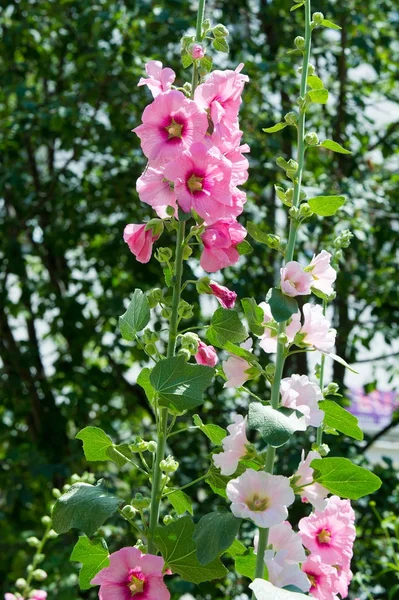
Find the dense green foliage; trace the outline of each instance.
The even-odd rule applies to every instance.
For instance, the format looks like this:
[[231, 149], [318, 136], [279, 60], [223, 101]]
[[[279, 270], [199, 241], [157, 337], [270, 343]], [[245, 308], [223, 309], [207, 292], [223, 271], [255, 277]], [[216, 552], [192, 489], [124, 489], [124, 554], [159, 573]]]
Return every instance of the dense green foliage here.
[[[23, 573], [31, 553], [24, 539], [41, 533], [40, 517], [47, 512], [53, 486], [62, 487], [70, 475], [88, 468], [75, 434], [89, 424], [104, 428], [118, 444], [144, 429], [151, 440], [151, 423], [143, 389], [134, 383], [135, 364], [145, 356], [119, 335], [117, 317], [123, 313], [135, 288], [148, 289], [160, 284], [160, 266], [155, 260], [144, 266], [134, 261], [120, 237], [126, 222], [140, 222], [149, 211], [139, 203], [134, 184], [144, 165], [137, 138], [131, 133], [149, 97], [136, 85], [148, 58], [161, 59], [187, 78], [179, 63], [179, 39], [194, 22], [194, 6], [186, 0], [153, 1], [22, 0], [1, 8], [0, 175], [0, 365], [1, 387], [0, 418], [0, 545], [3, 592]], [[314, 10], [321, 10], [342, 27], [341, 32], [316, 31], [316, 65], [332, 93], [331, 102], [315, 111], [314, 124], [329, 138], [354, 151], [352, 155], [334, 154], [325, 149], [308, 150], [305, 185], [326, 194], [343, 193], [348, 198], [334, 232], [350, 227], [355, 236], [342, 261], [334, 307], [334, 324], [338, 331], [338, 354], [351, 363], [362, 346], [370, 348], [376, 330], [390, 343], [398, 334], [397, 272], [399, 97], [396, 78], [399, 60], [395, 39], [399, 18], [396, 0], [331, 2], [314, 1]], [[284, 173], [274, 164], [277, 156], [291, 157], [294, 139], [289, 127], [270, 137], [261, 131], [280, 120], [296, 101], [295, 57], [285, 54], [298, 29], [299, 14], [289, 12], [291, 1], [209, 1], [209, 15], [230, 27], [230, 65], [243, 61], [251, 81], [245, 92], [241, 120], [252, 155], [246, 216], [272, 234], [281, 223], [273, 185]], [[397, 574], [384, 567], [385, 532], [364, 499], [357, 504], [360, 536], [353, 567], [357, 573], [352, 593], [359, 594], [359, 585], [381, 600], [398, 583]], [[43, 566], [49, 573], [49, 596], [61, 600], [73, 597], [95, 598], [95, 592], [77, 592], [77, 569], [68, 560], [77, 532], [48, 542], [49, 554]], [[240, 297], [255, 296], [260, 302], [273, 282], [274, 256], [266, 246], [256, 243], [256, 252], [245, 257], [245, 268], [226, 271], [225, 276]], [[206, 462], [207, 439], [198, 432], [174, 439], [172, 451], [180, 457], [187, 482], [197, 476], [200, 461]], [[247, 401], [224, 396], [216, 384], [201, 410], [202, 420], [224, 426], [233, 406]], [[389, 463], [376, 469], [385, 484], [373, 497], [380, 513], [397, 508], [399, 477]], [[190, 590], [198, 599], [234, 597], [241, 585], [229, 578], [221, 584], [175, 584], [175, 596]], [[126, 501], [140, 488], [140, 475], [125, 466], [123, 484], [111, 467], [110, 486]], [[127, 540], [121, 521], [109, 521], [103, 528], [111, 551]], [[312, 220], [308, 231], [328, 249], [333, 234], [325, 232], [321, 221]], [[288, 449], [280, 460], [279, 469], [287, 471], [299, 461], [294, 449]], [[347, 443], [334, 453], [354, 457], [357, 442]], [[314, 250], [309, 240], [303, 235], [300, 249], [310, 258]], [[335, 362], [334, 380], [343, 383], [344, 367]], [[90, 463], [90, 470], [102, 475], [103, 463]], [[205, 498], [201, 498], [201, 513], [212, 510]], [[216, 55], [216, 64], [225, 67], [225, 55]], [[394, 361], [386, 361], [386, 367], [394, 377]], [[195, 292], [189, 286], [186, 297], [194, 302]], [[306, 355], [297, 355], [303, 368]]]

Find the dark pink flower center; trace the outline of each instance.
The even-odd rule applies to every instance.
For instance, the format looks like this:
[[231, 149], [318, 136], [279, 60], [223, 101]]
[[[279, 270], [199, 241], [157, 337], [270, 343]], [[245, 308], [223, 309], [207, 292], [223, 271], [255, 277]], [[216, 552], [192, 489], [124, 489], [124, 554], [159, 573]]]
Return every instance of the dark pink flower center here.
[[193, 171], [188, 173], [186, 177], [186, 185], [187, 189], [190, 194], [195, 195], [195, 194], [203, 191], [204, 187], [205, 173], [201, 171]]
[[319, 545], [330, 545], [332, 535], [330, 530], [326, 528], [322, 528], [317, 534], [317, 541]]
[[131, 599], [137, 594], [141, 594], [144, 590], [146, 581], [144, 575], [141, 570], [135, 569], [129, 570], [129, 575], [127, 585], [131, 593]]
[[185, 134], [186, 128], [186, 119], [178, 114], [168, 117], [161, 126], [160, 129], [162, 135], [166, 141], [173, 143], [177, 143], [181, 141]]
[[311, 590], [317, 589], [319, 581], [319, 577], [318, 575], [314, 573], [310, 573], [306, 572], [306, 574], [311, 584]]

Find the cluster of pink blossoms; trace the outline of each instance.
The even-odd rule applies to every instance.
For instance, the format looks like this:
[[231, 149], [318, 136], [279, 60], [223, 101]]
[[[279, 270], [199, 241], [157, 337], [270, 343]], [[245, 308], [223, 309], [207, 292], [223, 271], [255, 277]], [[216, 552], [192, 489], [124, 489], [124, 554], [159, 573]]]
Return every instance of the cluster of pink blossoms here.
[[[47, 592], [46, 592], [42, 590], [32, 590], [34, 591], [30, 592], [29, 600], [46, 600], [47, 598]], [[6, 593], [4, 597], [5, 599], [6, 600], [17, 600], [23, 596], [17, 596], [11, 593]]]
[[[147, 85], [153, 94], [154, 100], [143, 112], [141, 124], [133, 130], [141, 140], [141, 147], [149, 163], [137, 183], [137, 189], [140, 199], [151, 206], [161, 220], [177, 213], [178, 208], [187, 213], [193, 211], [205, 226], [201, 236], [204, 248], [199, 264], [208, 272], [213, 272], [236, 263], [240, 257], [236, 246], [246, 238], [246, 230], [235, 219], [242, 213], [246, 195], [238, 186], [246, 182], [248, 175], [248, 162], [243, 153], [249, 152], [248, 144], [241, 145], [242, 133], [239, 128], [238, 115], [243, 88], [248, 77], [241, 74], [242, 64], [234, 71], [213, 71], [207, 80], [196, 88], [193, 100], [189, 98], [182, 92], [171, 87], [175, 79], [175, 73], [158, 61], [150, 61], [146, 66], [148, 78], [140, 80], [139, 85]], [[124, 232], [124, 239], [137, 260], [144, 263], [150, 259], [153, 244], [158, 237], [146, 224], [128, 224]]]

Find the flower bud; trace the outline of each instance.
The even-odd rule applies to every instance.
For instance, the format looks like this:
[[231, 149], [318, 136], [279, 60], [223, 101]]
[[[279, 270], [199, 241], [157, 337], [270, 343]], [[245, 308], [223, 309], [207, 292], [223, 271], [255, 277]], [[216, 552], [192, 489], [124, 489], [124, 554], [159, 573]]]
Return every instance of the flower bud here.
[[155, 343], [158, 341], [159, 337], [158, 333], [155, 332], [147, 328], [147, 329], [144, 330], [142, 337], [142, 339], [145, 344], [150, 343]]
[[41, 523], [45, 526], [47, 526], [51, 524], [52, 520], [50, 516], [43, 516], [41, 519]]
[[192, 254], [193, 250], [192, 249], [189, 245], [185, 245], [183, 249], [183, 260], [188, 260]]
[[178, 315], [183, 319], [188, 319], [192, 317], [193, 315], [193, 308], [189, 303], [184, 300], [180, 300], [178, 308]]
[[[173, 217], [175, 214], [175, 208], [169, 205], [166, 208], [166, 212], [168, 216]], [[183, 85], [184, 90], [188, 93], [190, 94], [191, 92], [191, 83], [187, 82]]]
[[178, 468], [179, 464], [172, 456], [168, 456], [166, 459], [162, 460], [160, 464], [160, 468], [167, 473], [171, 473], [175, 472]]
[[43, 562], [44, 558], [45, 560], [45, 555], [41, 553], [37, 554], [36, 555], [36, 562], [37, 564]]
[[28, 537], [26, 541], [28, 545], [32, 547], [36, 547], [36, 548], [40, 546], [40, 541], [37, 537], [31, 536], [32, 537]]
[[125, 505], [122, 509], [122, 514], [126, 517], [130, 519], [134, 518], [137, 512], [135, 508], [131, 505]]
[[267, 234], [266, 237], [266, 243], [270, 249], [277, 249], [279, 248], [281, 243], [281, 239], [279, 236], [272, 234]]
[[289, 214], [292, 219], [295, 220], [297, 219], [299, 215], [299, 209], [293, 206], [289, 209]]
[[56, 499], [60, 498], [62, 494], [60, 490], [57, 488], [53, 488], [52, 490], [52, 494]]
[[153, 454], [155, 454], [157, 450], [157, 443], [155, 441], [152, 441], [148, 442], [148, 451]]
[[161, 311], [161, 316], [164, 318], [169, 320], [171, 318], [172, 312], [171, 307], [167, 306], [164, 306]]
[[313, 445], [312, 443], [312, 450], [316, 451], [323, 457], [327, 456], [329, 454], [330, 450], [329, 446], [326, 444], [317, 445], [315, 442]]
[[206, 51], [204, 46], [200, 43], [195, 43], [189, 46], [189, 52], [191, 56], [194, 60], [201, 59], [205, 56]]
[[58, 533], [53, 529], [52, 529], [48, 532], [47, 537], [50, 539], [54, 539], [58, 537]]
[[139, 452], [140, 450], [141, 445], [143, 442], [142, 438], [136, 435], [131, 444], [129, 444], [129, 449], [133, 452]]
[[203, 32], [207, 32], [211, 27], [211, 23], [210, 19], [205, 19], [202, 24], [202, 26]]
[[229, 35], [229, 31], [228, 30], [224, 25], [220, 23], [213, 27], [212, 32], [215, 38], [216, 37], [226, 37]]
[[314, 75], [315, 71], [315, 67], [311, 64], [309, 64], [308, 67], [308, 75], [310, 76]]
[[27, 585], [27, 583], [25, 579], [23, 578], [18, 578], [15, 583], [15, 587], [18, 589], [24, 589]]
[[343, 257], [343, 253], [342, 250], [338, 250], [337, 252], [336, 250], [335, 256], [336, 257], [334, 257], [336, 261], [340, 261]]
[[290, 125], [296, 125], [298, 121], [298, 115], [296, 112], [292, 111], [290, 112], [289, 112], [285, 115], [284, 120]]
[[321, 25], [323, 20], [324, 20], [324, 16], [323, 13], [319, 12], [315, 12], [312, 16], [312, 19], [315, 24], [315, 25], [319, 26]]
[[319, 144], [319, 139], [317, 133], [313, 132], [310, 132], [305, 135], [305, 143], [310, 146], [315, 146]]
[[301, 36], [297, 36], [294, 41], [296, 47], [301, 50], [305, 47], [305, 39]]
[[288, 167], [287, 172], [297, 173], [299, 166], [297, 162], [293, 159], [289, 159], [288, 163]]
[[183, 357], [186, 362], [188, 362], [192, 356], [190, 351], [189, 350], [184, 348], [180, 348], [177, 353], [177, 356]]
[[71, 485], [69, 484], [65, 484], [62, 489], [62, 490], [64, 493], [68, 491], [71, 487]]
[[163, 298], [163, 293], [161, 289], [159, 288], [153, 288], [147, 295], [147, 299], [149, 303], [150, 308], [152, 308], [156, 307]]
[[77, 483], [81, 481], [81, 477], [78, 474], [74, 473], [76, 474], [72, 474], [70, 479], [72, 484]]
[[199, 338], [195, 333], [189, 332], [187, 333], [182, 335], [180, 339], [181, 347], [187, 350], [189, 350], [190, 354], [193, 355], [197, 353], [199, 345]]
[[46, 572], [42, 569], [37, 569], [33, 571], [32, 576], [34, 580], [39, 581], [44, 581], [47, 577], [48, 576]]
[[170, 524], [174, 522], [174, 518], [170, 515], [165, 515], [163, 519], [164, 526]]
[[144, 540], [138, 539], [134, 547], [139, 549], [142, 553], [146, 554], [148, 550], [146, 544], [142, 541]]
[[339, 385], [333, 382], [331, 382], [324, 388], [323, 393], [325, 395], [336, 395], [339, 390]]
[[294, 194], [294, 192], [293, 188], [288, 188], [290, 189], [287, 189], [286, 193], [285, 193], [287, 201], [291, 203], [292, 203]]
[[149, 507], [151, 503], [151, 502], [150, 498], [143, 497], [141, 493], [137, 493], [132, 501], [132, 505], [137, 509], [145, 509]]
[[288, 336], [284, 333], [282, 333], [278, 335], [278, 343], [280, 343], [286, 345], [288, 342]]
[[155, 345], [156, 344], [151, 343], [145, 345], [145, 351], [149, 356], [153, 356], [157, 355], [157, 349]]
[[156, 251], [154, 255], [157, 261], [161, 263], [165, 262], [166, 263], [170, 261], [173, 255], [173, 253], [171, 249], [167, 247], [161, 247], [156, 250]]
[[313, 212], [308, 203], [303, 203], [300, 205], [299, 212], [299, 216], [302, 218], [307, 218], [313, 215]]

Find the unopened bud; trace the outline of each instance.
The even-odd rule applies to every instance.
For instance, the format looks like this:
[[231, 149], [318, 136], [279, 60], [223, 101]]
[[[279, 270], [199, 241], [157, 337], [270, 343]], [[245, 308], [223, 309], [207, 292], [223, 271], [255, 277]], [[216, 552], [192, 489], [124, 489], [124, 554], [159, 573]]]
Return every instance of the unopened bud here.
[[307, 218], [313, 215], [313, 212], [308, 203], [303, 203], [300, 205], [299, 212], [299, 216], [302, 218]]
[[297, 171], [299, 167], [298, 163], [293, 159], [289, 159], [288, 163], [288, 167], [287, 171], [289, 172], [293, 172], [293, 173], [297, 172]]
[[301, 36], [297, 36], [294, 41], [296, 47], [301, 50], [305, 47], [305, 39]]
[[312, 450], [316, 451], [323, 457], [327, 456], [329, 454], [330, 450], [329, 446], [326, 444], [317, 445], [315, 442], [313, 445], [312, 443]]
[[150, 308], [152, 308], [156, 307], [163, 298], [163, 293], [161, 289], [159, 288], [154, 288], [147, 294], [147, 298]]
[[292, 219], [295, 220], [297, 219], [299, 215], [299, 209], [293, 206], [289, 209], [289, 214]]
[[151, 343], [155, 343], [159, 340], [159, 335], [155, 332], [147, 328], [147, 329], [144, 330], [142, 337], [142, 339], [145, 344]]
[[179, 463], [175, 460], [174, 460], [172, 456], [168, 456], [168, 457], [160, 462], [160, 468], [167, 473], [171, 473], [175, 472], [178, 468], [179, 467]]
[[324, 395], [336, 395], [339, 390], [339, 385], [333, 382], [331, 382], [325, 387], [323, 391]]
[[164, 306], [161, 311], [161, 316], [164, 318], [169, 320], [170, 319], [172, 314], [172, 310], [171, 307], [167, 306]]
[[165, 515], [163, 519], [164, 526], [170, 524], [174, 522], [174, 518], [170, 515]]
[[335, 254], [335, 257], [334, 257], [336, 261], [339, 261], [343, 258], [343, 254], [342, 250], [337, 250]]
[[130, 519], [134, 518], [137, 512], [135, 508], [131, 505], [125, 505], [122, 509], [122, 514], [126, 517]]
[[194, 60], [200, 59], [204, 57], [206, 51], [204, 46], [200, 43], [194, 43], [189, 46], [189, 52], [191, 56]]
[[157, 355], [157, 349], [155, 345], [156, 344], [151, 343], [145, 345], [145, 351], [149, 356], [153, 356]]
[[290, 112], [289, 112], [285, 115], [284, 119], [289, 125], [293, 125], [297, 124], [298, 120], [298, 115], [296, 112], [292, 111]]
[[288, 343], [288, 336], [284, 333], [282, 333], [278, 335], [278, 342], [285, 345]]
[[137, 509], [145, 509], [149, 507], [151, 503], [151, 502], [150, 498], [143, 497], [141, 493], [137, 493], [135, 497], [132, 501], [132, 505]]
[[51, 524], [52, 520], [50, 516], [43, 516], [41, 519], [41, 523], [45, 526], [47, 526]]
[[62, 489], [64, 493], [68, 491], [71, 487], [71, 485], [69, 484], [65, 484]]
[[32, 576], [34, 580], [39, 581], [44, 581], [47, 577], [48, 576], [46, 572], [42, 569], [37, 569], [33, 571]]
[[315, 12], [312, 16], [312, 19], [315, 24], [315, 25], [319, 26], [321, 25], [323, 20], [324, 20], [324, 16], [323, 13], [319, 12]]
[[290, 201], [288, 202], [292, 203], [294, 194], [294, 192], [293, 188], [288, 188], [290, 189], [287, 189], [286, 193], [285, 193], [287, 201]]
[[316, 146], [318, 143], [319, 145], [319, 139], [317, 133], [313, 132], [312, 132], [305, 134], [305, 143], [310, 146]]
[[177, 353], [177, 356], [183, 357], [186, 362], [188, 362], [189, 361], [191, 357], [191, 353], [188, 349], [184, 348], [180, 348]]
[[153, 454], [155, 454], [157, 450], [157, 443], [154, 441], [149, 441], [148, 444], [148, 451]]
[[188, 319], [192, 317], [193, 315], [193, 308], [189, 303], [184, 300], [180, 300], [178, 308], [178, 315], [183, 319]]
[[199, 344], [199, 338], [195, 333], [189, 332], [183, 335], [182, 335], [180, 339], [182, 349], [183, 348], [189, 350], [189, 352], [193, 355], [197, 353]]
[[314, 75], [315, 71], [315, 67], [311, 64], [309, 64], [308, 67], [308, 75], [310, 76]]
[[222, 24], [217, 24], [217, 25], [213, 27], [212, 32], [215, 38], [216, 37], [227, 37], [229, 34], [229, 32], [227, 28]]
[[211, 26], [211, 22], [210, 19], [205, 19], [202, 24], [203, 31], [205, 32], [209, 30]]
[[53, 529], [52, 529], [48, 532], [47, 537], [50, 539], [54, 539], [58, 537], [58, 533]]
[[36, 559], [35, 559], [37, 564], [41, 563], [45, 559], [45, 555], [41, 553], [37, 554], [36, 555]]
[[[169, 205], [166, 208], [166, 212], [168, 216], [172, 217], [175, 216], [176, 211], [174, 207]], [[191, 83], [187, 82], [183, 85], [184, 90], [188, 93], [190, 94], [191, 92]]]
[[61, 492], [58, 488], [54, 488], [53, 487], [52, 492], [53, 497], [57, 499], [61, 497], [62, 493]]
[[36, 537], [32, 536], [30, 537], [28, 537], [26, 541], [29, 546], [38, 548], [40, 544], [40, 540]]
[[143, 554], [146, 554], [147, 552], [147, 547], [143, 540], [139, 539], [138, 539], [134, 547], [139, 549]]
[[23, 578], [18, 578], [15, 583], [15, 587], [18, 589], [24, 589], [27, 585], [27, 583], [25, 579]]
[[188, 260], [192, 254], [193, 250], [192, 249], [189, 245], [185, 245], [183, 249], [183, 256], [182, 254], [183, 260]]
[[164, 474], [162, 474], [161, 481], [162, 486], [166, 486], [170, 481], [170, 477], [168, 475]]
[[167, 247], [161, 247], [156, 250], [156, 251], [154, 255], [157, 261], [161, 263], [165, 262], [165, 263], [170, 261], [173, 255], [173, 253], [171, 249]]

